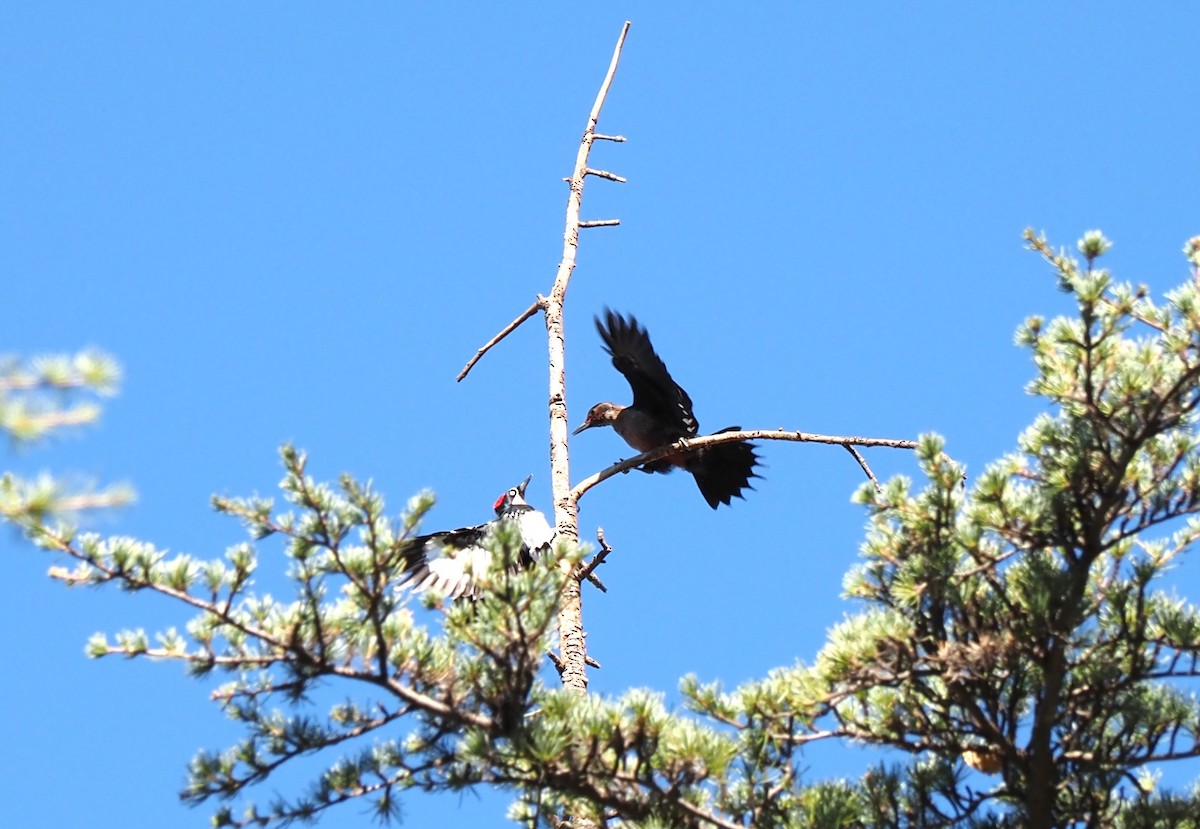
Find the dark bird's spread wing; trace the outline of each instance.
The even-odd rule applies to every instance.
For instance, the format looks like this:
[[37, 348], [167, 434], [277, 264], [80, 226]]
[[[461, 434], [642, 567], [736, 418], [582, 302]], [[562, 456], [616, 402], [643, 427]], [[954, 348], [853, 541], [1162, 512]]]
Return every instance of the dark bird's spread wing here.
[[610, 309], [606, 309], [604, 322], [596, 318], [596, 326], [615, 367], [629, 381], [633, 394], [633, 408], [638, 409], [660, 421], [675, 424], [686, 437], [698, 434], [698, 423], [692, 411], [692, 402], [687, 393], [674, 381], [660, 357], [656, 353], [646, 330], [630, 315], [627, 319]]

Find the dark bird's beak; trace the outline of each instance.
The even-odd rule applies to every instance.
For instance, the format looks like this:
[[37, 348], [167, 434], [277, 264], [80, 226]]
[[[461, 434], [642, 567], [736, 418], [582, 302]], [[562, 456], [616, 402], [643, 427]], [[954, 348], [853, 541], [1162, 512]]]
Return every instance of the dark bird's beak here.
[[524, 493], [528, 485], [531, 481], [533, 476], [529, 475], [517, 488], [519, 494], [524, 498]]
[[596, 425], [590, 419], [586, 421], [579, 427], [572, 432], [572, 435], [578, 435], [583, 431]]

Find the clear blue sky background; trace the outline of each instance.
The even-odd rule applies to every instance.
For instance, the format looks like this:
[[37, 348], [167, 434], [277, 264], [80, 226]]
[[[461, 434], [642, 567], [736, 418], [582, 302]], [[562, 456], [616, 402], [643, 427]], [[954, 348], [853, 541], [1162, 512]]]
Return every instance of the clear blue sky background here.
[[[0, 269], [3, 279], [0, 350], [28, 354], [100, 346], [122, 360], [128, 381], [98, 428], [33, 451], [5, 451], [3, 466], [133, 482], [139, 503], [93, 525], [210, 558], [244, 534], [208, 509], [209, 494], [271, 494], [280, 475], [275, 447], [289, 440], [310, 451], [313, 475], [371, 477], [397, 510], [422, 487], [440, 495], [430, 528], [483, 521], [499, 492], [532, 472], [531, 501], [549, 508], [544, 328], [532, 320], [457, 385], [453, 377], [473, 351], [550, 286], [560, 253], [566, 185], [579, 137], [623, 19], [634, 23], [601, 126], [631, 140], [597, 147], [593, 164], [628, 177], [628, 185], [590, 181], [584, 216], [621, 218], [621, 227], [586, 231], [567, 305], [569, 413], [574, 424], [597, 399], [627, 400], [628, 390], [600, 350], [590, 318], [606, 304], [639, 315], [709, 431], [729, 424], [899, 438], [937, 430], [973, 474], [1011, 448], [1040, 405], [1022, 391], [1033, 369], [1011, 335], [1025, 315], [1067, 310], [1047, 267], [1021, 246], [1027, 224], [1070, 247], [1084, 230], [1100, 227], [1117, 243], [1106, 263], [1121, 277], [1165, 290], [1187, 277], [1181, 244], [1197, 232], [1199, 11], [1180, 4], [938, 4], [599, 4], [579, 5], [13, 3], [0, 8]], [[827, 629], [853, 608], [838, 596], [863, 534], [864, 513], [848, 501], [864, 475], [841, 448], [767, 444], [765, 478], [748, 500], [712, 513], [687, 477], [620, 476], [585, 497], [580, 521], [586, 535], [602, 524], [616, 551], [601, 573], [611, 592], [587, 592], [585, 611], [597, 693], [644, 686], [673, 691], [685, 672], [733, 685], [818, 653]], [[182, 624], [188, 616], [150, 596], [65, 590], [44, 577], [51, 560], [6, 533], [0, 539], [8, 577], [0, 617], [4, 662], [0, 826], [207, 826], [209, 809], [187, 810], [175, 799], [194, 751], [228, 745], [238, 733], [179, 666], [85, 660], [82, 645], [93, 631]], [[408, 826], [501, 825], [503, 799], [407, 796]], [[613, 433], [590, 431], [571, 443], [576, 480], [628, 453]], [[856, 773], [873, 755], [838, 748], [809, 753], [812, 778]], [[878, 449], [867, 456], [880, 477], [915, 472], [909, 453]], [[325, 826], [367, 826], [354, 806], [327, 816]], [[278, 552], [264, 556], [264, 572], [283, 568]]]

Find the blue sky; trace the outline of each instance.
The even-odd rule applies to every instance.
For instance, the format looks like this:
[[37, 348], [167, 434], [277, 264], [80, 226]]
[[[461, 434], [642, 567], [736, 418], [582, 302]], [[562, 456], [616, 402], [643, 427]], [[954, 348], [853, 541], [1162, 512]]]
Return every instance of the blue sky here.
[[[541, 323], [530, 321], [457, 385], [453, 376], [477, 348], [550, 286], [560, 253], [565, 187], [585, 119], [624, 19], [634, 22], [600, 128], [630, 140], [596, 147], [593, 164], [628, 177], [628, 185], [589, 181], [584, 217], [620, 217], [621, 227], [585, 231], [567, 306], [568, 408], [574, 424], [597, 399], [627, 400], [628, 390], [600, 350], [590, 317], [606, 305], [638, 315], [708, 431], [730, 424], [890, 438], [937, 430], [972, 473], [1010, 449], [1039, 406], [1023, 390], [1033, 366], [1011, 337], [1023, 317], [1068, 309], [1049, 272], [1019, 239], [1030, 224], [1066, 247], [1092, 227], [1116, 241], [1107, 263], [1119, 277], [1166, 290], [1187, 277], [1180, 246], [1200, 229], [1196, 206], [1200, 11], [1180, 5], [1062, 4], [949, 5], [785, 4], [404, 5], [45, 3], [0, 8], [2, 351], [29, 354], [100, 346], [123, 362], [127, 382], [99, 427], [31, 451], [5, 451], [4, 466], [134, 483], [139, 503], [93, 525], [209, 558], [244, 536], [207, 507], [210, 494], [270, 494], [281, 476], [275, 447], [289, 440], [310, 451], [313, 475], [371, 478], [397, 511], [422, 487], [439, 493], [431, 529], [483, 521], [498, 493], [532, 472], [531, 501], [549, 508], [545, 341]], [[756, 493], [714, 514], [686, 476], [620, 476], [584, 497], [581, 531], [603, 526], [615, 552], [600, 573], [611, 592], [586, 594], [584, 610], [598, 693], [645, 685], [670, 692], [688, 671], [732, 685], [816, 654], [828, 628], [853, 608], [838, 596], [863, 534], [864, 513], [848, 501], [863, 473], [840, 448], [771, 443]], [[209, 811], [177, 804], [186, 762], [199, 747], [222, 748], [238, 734], [178, 666], [85, 660], [82, 645], [93, 631], [182, 624], [188, 617], [150, 597], [63, 589], [43, 576], [52, 559], [1, 535], [9, 577], [0, 623], [9, 679], [0, 684], [7, 771], [0, 779], [2, 826], [207, 826]], [[502, 799], [407, 797], [408, 826], [445, 825], [446, 816], [501, 824]], [[589, 431], [571, 443], [575, 480], [629, 453], [612, 432]], [[825, 748], [809, 755], [812, 778], [855, 773], [871, 755]], [[866, 455], [880, 478], [915, 471], [909, 453], [878, 449]], [[353, 807], [330, 815], [324, 826], [367, 825]]]

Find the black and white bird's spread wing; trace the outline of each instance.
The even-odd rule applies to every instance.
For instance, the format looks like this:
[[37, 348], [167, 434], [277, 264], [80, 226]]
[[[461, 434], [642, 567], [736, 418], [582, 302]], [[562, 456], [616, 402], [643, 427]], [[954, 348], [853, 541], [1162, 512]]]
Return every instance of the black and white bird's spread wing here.
[[515, 523], [523, 543], [519, 565], [525, 567], [533, 563], [541, 553], [548, 549], [555, 537], [555, 531], [549, 524], [544, 514], [527, 504], [524, 504], [510, 510], [505, 520]]
[[691, 436], [698, 433], [699, 426], [692, 410], [692, 402], [686, 391], [675, 382], [661, 359], [656, 353], [647, 332], [632, 315], [627, 318], [607, 308], [604, 321], [596, 318], [596, 326], [615, 367], [629, 381], [633, 394], [632, 407], [652, 416], [660, 422], [668, 422], [678, 427], [684, 435]]
[[482, 545], [491, 524], [439, 532], [407, 539], [401, 552], [404, 561], [404, 571], [398, 586], [410, 588], [414, 594], [434, 589], [450, 600], [468, 596], [473, 598], [478, 594], [473, 574], [484, 572], [490, 564], [492, 554]]

